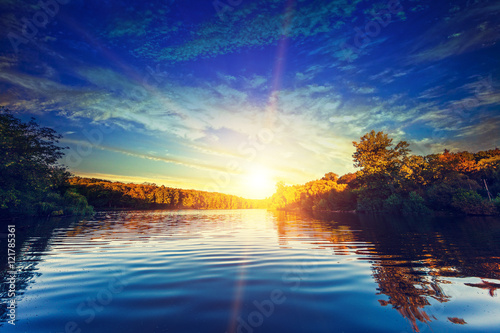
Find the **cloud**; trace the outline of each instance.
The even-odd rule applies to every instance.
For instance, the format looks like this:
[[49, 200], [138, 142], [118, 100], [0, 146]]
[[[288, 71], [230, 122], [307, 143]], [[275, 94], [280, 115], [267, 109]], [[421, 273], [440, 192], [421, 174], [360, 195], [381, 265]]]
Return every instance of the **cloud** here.
[[268, 80], [266, 77], [257, 75], [254, 75], [250, 78], [245, 80], [245, 81], [248, 86], [249, 87], [253, 89], [260, 88], [260, 89], [263, 88], [265, 89], [267, 87], [266, 82], [267, 84]]
[[[252, 3], [243, 4], [227, 14], [225, 20], [221, 20], [218, 16], [214, 15], [213, 19], [202, 23], [193, 28], [190, 38], [181, 43], [165, 43], [165, 41], [172, 41], [179, 40], [178, 35], [185, 33], [181, 30], [177, 31], [153, 31], [150, 35], [148, 41], [142, 45], [135, 48], [134, 53], [137, 57], [144, 57], [173, 63], [202, 58], [210, 58], [220, 55], [233, 53], [244, 48], [270, 45], [274, 44], [285, 35], [293, 39], [299, 39], [316, 35], [340, 28], [343, 24], [337, 24], [351, 15], [360, 1], [351, 1], [343, 0], [332, 2], [302, 2], [293, 7], [284, 8], [281, 12], [275, 9], [283, 6], [283, 2], [266, 0]], [[173, 45], [158, 48], [162, 44]]]
[[37, 94], [44, 95], [49, 92], [60, 91], [69, 91], [73, 90], [73, 89], [57, 83], [49, 79], [43, 78], [38, 76], [34, 78], [33, 76], [12, 71], [6, 70], [0, 72], [0, 80], [4, 81], [9, 83], [31, 91]]
[[[217, 171], [230, 172], [224, 168], [200, 162], [201, 161], [190, 161], [186, 158], [174, 157], [167, 157], [141, 153], [126, 149], [106, 146], [102, 145], [92, 144], [87, 141], [70, 139], [63, 138], [59, 140], [62, 143], [67, 143], [101, 150], [106, 151], [118, 153], [138, 158], [164, 162], [166, 163], [175, 164], [186, 167], [193, 168], [200, 170], [211, 171]], [[238, 174], [237, 172], [231, 171], [230, 173]], [[70, 157], [68, 154], [68, 158]]]
[[382, 71], [376, 74], [370, 75], [369, 78], [371, 81], [375, 81], [380, 84], [380, 83], [387, 84], [391, 83], [398, 79], [398, 78], [403, 77], [411, 73], [413, 69], [403, 70], [402, 70], [394, 68], [387, 68]]
[[458, 55], [485, 47], [494, 45], [500, 38], [496, 28], [497, 24], [497, 14], [500, 10], [500, 3], [496, 2], [480, 4], [479, 5], [461, 10], [451, 15], [448, 20], [441, 20], [429, 29], [415, 42], [408, 60], [410, 64], [432, 61], [438, 61], [449, 57]]

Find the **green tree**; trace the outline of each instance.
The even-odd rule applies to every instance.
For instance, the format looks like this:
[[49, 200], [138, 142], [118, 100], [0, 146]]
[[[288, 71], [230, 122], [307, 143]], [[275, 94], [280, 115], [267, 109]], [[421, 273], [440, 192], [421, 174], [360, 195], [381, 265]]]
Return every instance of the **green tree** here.
[[[3, 215], [25, 215], [50, 214], [56, 211], [64, 213], [64, 202], [74, 202], [79, 201], [69, 194], [65, 196], [68, 186], [67, 180], [70, 175], [64, 166], [57, 164], [58, 159], [62, 157], [64, 148], [57, 145], [61, 136], [52, 129], [39, 126], [32, 118], [27, 124], [15, 117], [6, 108], [0, 107], [0, 210]], [[73, 211], [82, 211], [82, 203], [78, 202], [79, 207]]]

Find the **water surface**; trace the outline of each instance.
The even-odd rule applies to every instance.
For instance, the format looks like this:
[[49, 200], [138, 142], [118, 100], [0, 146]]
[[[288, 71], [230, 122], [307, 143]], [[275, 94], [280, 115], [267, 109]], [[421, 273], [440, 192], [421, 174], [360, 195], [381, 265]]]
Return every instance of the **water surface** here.
[[[1, 332], [135, 332], [453, 332], [493, 332], [500, 326], [500, 225], [499, 218], [459, 218], [417, 219], [347, 215], [324, 216], [320, 219], [262, 210], [105, 212], [88, 221], [53, 219], [38, 223], [31, 221], [17, 221], [17, 290], [16, 326], [8, 324], [4, 313], [0, 328]], [[7, 299], [3, 282], [2, 310]], [[1, 249], [6, 249], [6, 237], [0, 239]], [[7, 260], [2, 255], [2, 269]]]

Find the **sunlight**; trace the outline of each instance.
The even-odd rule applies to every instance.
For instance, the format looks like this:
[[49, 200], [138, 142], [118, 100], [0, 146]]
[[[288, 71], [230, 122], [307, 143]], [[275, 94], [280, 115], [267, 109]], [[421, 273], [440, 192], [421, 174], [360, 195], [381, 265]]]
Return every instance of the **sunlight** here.
[[245, 177], [246, 181], [246, 186], [248, 190], [248, 198], [264, 198], [269, 196], [273, 194], [275, 189], [275, 183], [274, 178], [270, 170], [264, 167], [260, 166], [256, 166], [250, 169]]

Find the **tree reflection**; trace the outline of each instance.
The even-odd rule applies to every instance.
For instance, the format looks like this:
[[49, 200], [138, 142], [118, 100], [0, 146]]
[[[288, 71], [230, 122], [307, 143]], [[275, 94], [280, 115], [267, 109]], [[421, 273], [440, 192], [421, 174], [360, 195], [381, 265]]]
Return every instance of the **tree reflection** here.
[[[39, 274], [37, 266], [48, 247], [54, 234], [74, 223], [78, 221], [78, 217], [62, 218], [58, 217], [54, 217], [49, 219], [31, 218], [9, 221], [8, 224], [16, 225], [16, 246], [15, 250], [16, 270], [16, 294], [15, 298], [17, 303], [24, 293], [24, 292]], [[8, 251], [0, 251], [0, 281], [2, 288], [0, 291], [0, 326], [5, 325], [7, 302], [9, 300], [6, 279], [9, 277], [6, 256]], [[0, 246], [3, 250], [7, 248], [7, 237], [0, 237]]]
[[[443, 289], [444, 285], [453, 283], [447, 278], [481, 278], [482, 283], [465, 283], [461, 286], [486, 289], [492, 297], [500, 285], [485, 279], [500, 279], [500, 245], [497, 241], [500, 237], [500, 226], [495, 218], [466, 218], [412, 219], [397, 217], [345, 214], [316, 215], [316, 219], [310, 219], [306, 229], [303, 223], [292, 223], [295, 219], [304, 219], [292, 214], [276, 216], [279, 234], [281, 242], [306, 234], [310, 237], [322, 239], [331, 243], [328, 247], [333, 248], [335, 255], [356, 254], [360, 260], [368, 260], [372, 266], [373, 277], [378, 285], [378, 295], [384, 295], [384, 299], [379, 300], [380, 306], [390, 306], [408, 320], [414, 332], [420, 332], [419, 324], [427, 324], [437, 319], [432, 313], [432, 304], [441, 304], [451, 301], [454, 295], [447, 295]], [[449, 321], [455, 324], [467, 324], [464, 319], [456, 317], [448, 317]]]
[[[500, 284], [500, 225], [495, 218], [449, 218], [412, 220], [407, 218], [348, 214], [335, 214], [313, 218], [301, 216], [288, 212], [275, 212], [273, 218], [278, 236], [279, 247], [294, 247], [298, 243], [330, 253], [335, 256], [349, 256], [369, 263], [373, 278], [377, 285], [376, 293], [380, 305], [395, 310], [408, 321], [414, 332], [437, 320], [442, 320], [459, 325], [465, 325], [470, 318], [461, 318], [452, 313], [440, 318], [436, 310], [439, 306], [450, 302], [457, 297], [456, 290], [476, 290], [484, 293], [487, 298], [496, 297]], [[18, 296], [37, 275], [37, 264], [50, 246], [52, 237], [64, 235], [65, 245], [71, 247], [92, 240], [99, 241], [100, 246], [115, 240], [146, 242], [150, 240], [161, 242], [175, 238], [181, 239], [197, 237], [206, 233], [205, 225], [220, 226], [222, 230], [239, 225], [244, 219], [236, 212], [225, 212], [221, 214], [216, 211], [190, 212], [104, 212], [93, 221], [76, 221], [69, 219], [52, 219], [38, 223], [16, 223], [18, 229], [16, 254], [18, 262]], [[469, 278], [463, 282], [456, 282], [455, 278]], [[2, 263], [8, 262], [3, 258]]]
[[500, 288], [500, 284], [497, 283], [493, 283], [483, 280], [482, 279], [482, 283], [473, 284], [469, 283], [465, 283], [465, 285], [478, 288], [484, 289], [488, 290], [491, 297], [494, 297], [495, 295], [495, 291]]

